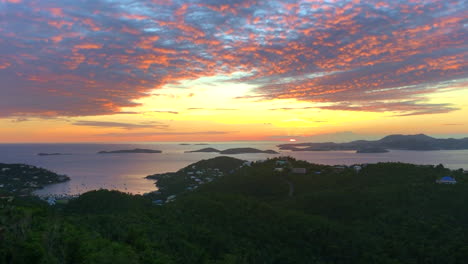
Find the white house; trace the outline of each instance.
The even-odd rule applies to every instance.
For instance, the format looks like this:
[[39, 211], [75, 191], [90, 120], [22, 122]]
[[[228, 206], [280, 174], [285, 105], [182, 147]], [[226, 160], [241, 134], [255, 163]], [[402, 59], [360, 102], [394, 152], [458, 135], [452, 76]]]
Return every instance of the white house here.
[[292, 168], [292, 173], [299, 174], [306, 174], [307, 171], [306, 168]]
[[282, 168], [276, 168], [275, 167], [274, 172], [283, 172], [284, 169]]
[[356, 172], [360, 172], [362, 168], [361, 166], [357, 165], [356, 164], [353, 168]]
[[176, 196], [177, 195], [170, 195], [169, 197], [168, 195], [166, 202], [170, 202], [174, 200], [175, 200]]
[[440, 179], [436, 180], [436, 183], [443, 184], [456, 184], [457, 182], [453, 177], [449, 176], [445, 176]]

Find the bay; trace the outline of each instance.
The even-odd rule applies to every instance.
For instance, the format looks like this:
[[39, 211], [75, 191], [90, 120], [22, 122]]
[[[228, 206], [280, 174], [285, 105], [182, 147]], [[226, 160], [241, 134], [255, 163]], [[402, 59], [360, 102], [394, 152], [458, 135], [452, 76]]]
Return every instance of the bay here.
[[[224, 142], [208, 143], [208, 145], [196, 145], [204, 142], [188, 143], [191, 145], [180, 145], [184, 142], [156, 143], [115, 144], [0, 144], [0, 163], [23, 163], [45, 168], [61, 174], [66, 174], [72, 179], [68, 182], [51, 185], [35, 192], [38, 195], [74, 195], [101, 188], [118, 190], [135, 194], [140, 194], [157, 190], [153, 180], [148, 180], [143, 177], [151, 174], [175, 171], [199, 160], [212, 158], [220, 155], [215, 153], [183, 153], [187, 151], [210, 147], [222, 150], [229, 148], [250, 147], [264, 150], [271, 149], [278, 151], [276, 146], [279, 142], [270, 141], [252, 142]], [[331, 165], [346, 165], [383, 162], [404, 162], [418, 164], [429, 164], [434, 165], [441, 164], [452, 169], [468, 169], [468, 150], [434, 151], [412, 151], [392, 150], [386, 153], [364, 153], [358, 154], [353, 151], [321, 151], [301, 152], [281, 151], [276, 155], [262, 153], [258, 154], [239, 154], [230, 156], [251, 161], [262, 160], [278, 156], [291, 156], [295, 158], [315, 163]], [[142, 154], [132, 153], [110, 154], [97, 154], [98, 151], [107, 151], [128, 149], [143, 148], [161, 150], [160, 154]], [[37, 156], [41, 153], [63, 153], [71, 155], [44, 156]]]

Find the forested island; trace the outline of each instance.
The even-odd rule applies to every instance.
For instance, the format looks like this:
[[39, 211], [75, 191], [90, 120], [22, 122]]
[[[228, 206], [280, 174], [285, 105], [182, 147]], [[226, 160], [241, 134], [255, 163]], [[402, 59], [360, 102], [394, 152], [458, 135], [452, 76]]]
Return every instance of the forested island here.
[[260, 150], [255, 148], [251, 148], [247, 147], [248, 148], [232, 148], [224, 150], [220, 150], [213, 148], [205, 148], [197, 150], [191, 151], [185, 151], [185, 153], [197, 153], [195, 152], [217, 153], [226, 155], [237, 154], [259, 153], [274, 154], [279, 154], [279, 153], [273, 150]]
[[351, 150], [360, 151], [357, 153], [381, 153], [388, 152], [388, 149], [401, 150], [417, 150], [421, 151], [440, 150], [457, 150], [468, 149], [468, 138], [458, 139], [448, 138], [450, 139], [441, 139], [435, 138], [422, 134], [415, 135], [390, 135], [378, 140], [374, 141], [360, 140], [344, 143], [324, 142], [326, 143], [306, 143], [284, 144], [278, 146], [281, 150], [302, 151], [321, 151], [344, 150]]
[[51, 184], [64, 182], [71, 179], [65, 175], [61, 175], [45, 169], [25, 164], [8, 164], [0, 163], [0, 194], [11, 195], [9, 194], [18, 195], [26, 195], [31, 194], [32, 191], [43, 188], [45, 186]]
[[160, 150], [144, 149], [136, 148], [134, 149], [128, 150], [124, 150], [106, 151], [99, 151], [98, 154], [112, 154], [129, 153], [150, 153], [148, 154], [157, 153], [162, 153], [162, 151]]
[[[33, 197], [17, 198], [12, 203], [0, 199], [0, 263], [283, 263], [461, 263], [465, 263], [468, 256], [468, 213], [466, 209], [468, 198], [468, 175], [462, 170], [450, 170], [441, 165], [416, 165], [401, 163], [358, 164], [351, 166], [333, 166], [314, 164], [286, 157], [249, 162], [229, 157], [217, 157], [192, 164], [174, 173], [149, 176], [156, 180], [160, 191], [143, 196], [103, 190], [86, 193], [64, 205], [49, 206], [44, 202]], [[456, 184], [439, 184], [435, 182], [444, 177], [456, 178]]]

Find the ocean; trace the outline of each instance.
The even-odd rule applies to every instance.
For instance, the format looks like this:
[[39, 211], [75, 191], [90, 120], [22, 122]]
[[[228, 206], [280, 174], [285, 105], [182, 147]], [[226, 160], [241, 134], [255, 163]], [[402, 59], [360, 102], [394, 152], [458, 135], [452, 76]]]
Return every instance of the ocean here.
[[[187, 151], [210, 147], [222, 150], [229, 148], [250, 147], [266, 150], [271, 149], [278, 151], [277, 145], [281, 142], [252, 142], [226, 142], [206, 143], [209, 145], [195, 145], [203, 142], [180, 145], [184, 142], [158, 143], [117, 144], [0, 144], [0, 163], [24, 163], [45, 168], [60, 174], [66, 174], [72, 179], [68, 182], [50, 185], [34, 193], [38, 195], [74, 195], [97, 189], [112, 189], [135, 194], [141, 194], [157, 190], [153, 180], [148, 180], [143, 177], [153, 174], [176, 171], [190, 164], [201, 160], [215, 157], [219, 155], [215, 153], [183, 153]], [[280, 151], [279, 155], [267, 154], [239, 154], [230, 156], [250, 161], [261, 160], [278, 156], [289, 156], [314, 163], [333, 165], [345, 165], [393, 161], [417, 164], [442, 164], [446, 167], [453, 169], [468, 169], [468, 150], [434, 151], [410, 151], [392, 150], [386, 153], [366, 153], [358, 154], [353, 151], [322, 151], [302, 152]], [[108, 151], [135, 148], [144, 148], [162, 150], [161, 154], [97, 154], [98, 151]], [[66, 153], [71, 155], [47, 156], [37, 156], [41, 153]]]

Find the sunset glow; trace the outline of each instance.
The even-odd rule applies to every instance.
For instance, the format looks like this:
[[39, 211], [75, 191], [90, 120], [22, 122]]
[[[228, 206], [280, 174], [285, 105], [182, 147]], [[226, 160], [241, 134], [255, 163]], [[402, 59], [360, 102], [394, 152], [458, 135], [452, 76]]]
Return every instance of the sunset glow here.
[[271, 1], [238, 0], [232, 1], [111, 1], [107, 0], [85, 1], [66, 0], [62, 1], [0, 0], [0, 142], [87, 142], [274, 140], [296, 142], [314, 135], [333, 134], [350, 131], [358, 135], [384, 135], [392, 133], [468, 136], [468, 94], [466, 1], [449, 0], [379, 1], [333, 1], [315, 0], [291, 1], [287, 0]]

